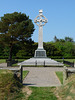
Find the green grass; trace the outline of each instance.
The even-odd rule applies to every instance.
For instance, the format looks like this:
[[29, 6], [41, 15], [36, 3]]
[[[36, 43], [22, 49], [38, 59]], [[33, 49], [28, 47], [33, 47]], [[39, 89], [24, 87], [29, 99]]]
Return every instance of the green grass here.
[[[0, 68], [0, 100], [23, 100], [21, 99], [26, 97], [24, 95], [22, 92], [22, 84], [14, 78], [14, 75], [12, 71], [6, 70], [1, 70]], [[26, 99], [24, 99], [24, 100], [25, 100]]]
[[30, 87], [31, 91], [32, 89], [32, 93], [29, 97], [28, 100], [57, 100], [57, 99], [53, 92], [54, 87]]
[[20, 65], [19, 66], [16, 62], [16, 64], [12, 64], [12, 67], [19, 67]]
[[57, 72], [56, 73], [56, 74], [58, 77], [62, 85], [63, 83], [63, 72], [59, 71]]
[[18, 62], [22, 62], [26, 60], [27, 59], [18, 59], [17, 58]]
[[[65, 61], [74, 62], [75, 62], [75, 59], [64, 59]], [[59, 62], [63, 62], [63, 59], [54, 59]], [[63, 64], [66, 65], [64, 66], [71, 67], [71, 66], [67, 64]]]
[[3, 73], [7, 73], [9, 71], [5, 69], [6, 70], [2, 69], [4, 70], [0, 69], [0, 75]]
[[[73, 62], [74, 61], [75, 63], [75, 59], [64, 59], [66, 61]], [[63, 59], [55, 59], [55, 60], [59, 62], [63, 62]]]
[[[13, 74], [14, 73], [8, 70], [0, 70], [0, 100], [75, 100], [75, 74], [71, 75], [66, 81], [65, 85], [63, 85], [59, 87], [29, 87], [32, 91], [31, 96], [30, 94], [28, 98], [26, 98], [27, 94], [27, 93], [24, 92], [23, 94], [22, 87], [21, 83], [20, 83], [14, 79]], [[58, 79], [60, 79], [62, 83], [63, 81], [62, 82], [63, 78], [63, 72], [56, 72], [58, 77], [61, 77]], [[27, 72], [25, 71], [24, 71], [23, 74], [25, 77]], [[25, 89], [25, 85], [23, 88]]]
[[6, 63], [6, 59], [0, 59], [0, 63]]
[[23, 79], [26, 77], [29, 72], [30, 71], [23, 71]]
[[63, 86], [57, 88], [56, 93], [58, 93], [58, 97], [59, 97], [61, 98], [57, 100], [75, 100], [75, 74], [73, 74], [66, 80], [65, 85], [61, 85]]
[[63, 59], [53, 59], [59, 62], [63, 62]]
[[65, 61], [74, 62], [75, 62], [75, 59], [64, 59]]

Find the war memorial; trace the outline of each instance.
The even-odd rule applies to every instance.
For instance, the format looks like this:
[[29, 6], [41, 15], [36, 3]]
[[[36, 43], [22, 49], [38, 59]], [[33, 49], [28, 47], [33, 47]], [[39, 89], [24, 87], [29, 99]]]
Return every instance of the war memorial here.
[[38, 42], [38, 47], [36, 51], [35, 49], [35, 52], [34, 57], [33, 57], [18, 64], [19, 65], [38, 65], [36, 66], [40, 65], [51, 66], [63, 66], [63, 64], [54, 60], [52, 60], [52, 59], [47, 57], [46, 52], [46, 50], [44, 50], [43, 43], [43, 26], [48, 22], [47, 18], [43, 15], [43, 10], [39, 10], [39, 14], [34, 20], [35, 24], [38, 25], [39, 29], [39, 33]]

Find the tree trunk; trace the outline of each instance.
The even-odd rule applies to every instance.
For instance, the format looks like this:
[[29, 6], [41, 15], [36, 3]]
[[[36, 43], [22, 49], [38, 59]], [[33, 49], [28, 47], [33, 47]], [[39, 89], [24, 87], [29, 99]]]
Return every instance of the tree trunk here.
[[12, 50], [13, 46], [10, 46], [9, 56], [8, 60], [11, 61], [12, 61]]
[[12, 66], [12, 46], [10, 46], [9, 57], [7, 61], [7, 67]]

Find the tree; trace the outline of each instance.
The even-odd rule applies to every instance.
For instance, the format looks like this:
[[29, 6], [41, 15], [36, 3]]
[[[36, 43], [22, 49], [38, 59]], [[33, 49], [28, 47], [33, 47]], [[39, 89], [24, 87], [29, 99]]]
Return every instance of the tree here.
[[4, 47], [1, 43], [0, 46], [0, 55], [2, 58], [3, 55], [3, 51]]
[[5, 16], [1, 17], [0, 22], [0, 34], [1, 32], [0, 37], [0, 43], [5, 44], [3, 45], [9, 46], [10, 49], [9, 54], [9, 59], [11, 62], [12, 58], [12, 54], [13, 46], [18, 43], [22, 43], [23, 44], [25, 42], [30, 40], [34, 30], [34, 26], [31, 19], [30, 20], [28, 15], [27, 17], [26, 14], [19, 12], [21, 13], [16, 12], [9, 14], [10, 13], [6, 14], [3, 15]]
[[33, 51], [34, 45], [33, 47], [34, 41], [33, 42], [31, 38], [29, 41], [23, 44], [19, 44], [21, 48], [19, 50], [16, 54], [16, 57], [19, 58], [27, 58], [32, 57], [34, 53]]
[[58, 42], [59, 40], [55, 35], [54, 38], [54, 42]]
[[[61, 50], [60, 49], [56, 47], [55, 43], [47, 42], [48, 43], [44, 43], [44, 47], [47, 52], [47, 56], [63, 56], [61, 54]], [[57, 42], [56, 41], [56, 43], [57, 43]]]
[[65, 37], [65, 41], [69, 42], [73, 42], [73, 38], [69, 37]]
[[60, 39], [60, 42], [65, 42], [65, 40], [64, 39]]
[[74, 43], [70, 42], [66, 42], [58, 41], [60, 42], [56, 42], [55, 44], [58, 49], [62, 51], [61, 53], [64, 58], [72, 58], [70, 57], [74, 56], [75, 52], [74, 54], [75, 48], [74, 47]]

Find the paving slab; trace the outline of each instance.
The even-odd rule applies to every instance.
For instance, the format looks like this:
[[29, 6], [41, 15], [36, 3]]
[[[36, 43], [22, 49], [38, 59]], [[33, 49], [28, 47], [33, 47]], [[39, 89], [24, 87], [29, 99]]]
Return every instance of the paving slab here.
[[43, 87], [49, 87], [56, 86], [60, 86], [61, 84], [58, 78], [55, 73], [55, 71], [63, 71], [63, 68], [58, 68], [60, 67], [56, 68], [58, 67], [51, 68], [53, 67], [38, 67], [40, 68], [32, 67], [24, 67], [23, 70], [29, 70], [29, 72], [26, 78], [24, 79], [23, 84], [29, 86]]

